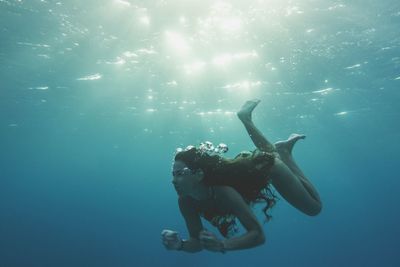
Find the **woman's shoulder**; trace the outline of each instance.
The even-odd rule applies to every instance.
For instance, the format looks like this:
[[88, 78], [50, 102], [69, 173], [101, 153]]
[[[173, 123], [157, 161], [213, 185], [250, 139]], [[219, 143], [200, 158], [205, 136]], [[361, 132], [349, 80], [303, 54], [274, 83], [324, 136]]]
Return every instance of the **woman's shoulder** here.
[[249, 205], [243, 198], [234, 188], [227, 186], [218, 186], [216, 189], [216, 202], [220, 210], [223, 210], [227, 214], [231, 214], [242, 219], [247, 218], [253, 214]]
[[230, 207], [239, 201], [244, 201], [242, 197], [233, 187], [229, 186], [214, 186], [215, 197], [216, 203], [223, 205], [225, 207]]
[[213, 189], [217, 197], [218, 196], [229, 196], [231, 194], [235, 194], [233, 193], [237, 191], [236, 190], [230, 186], [223, 185], [219, 185], [217, 186], [213, 186]]

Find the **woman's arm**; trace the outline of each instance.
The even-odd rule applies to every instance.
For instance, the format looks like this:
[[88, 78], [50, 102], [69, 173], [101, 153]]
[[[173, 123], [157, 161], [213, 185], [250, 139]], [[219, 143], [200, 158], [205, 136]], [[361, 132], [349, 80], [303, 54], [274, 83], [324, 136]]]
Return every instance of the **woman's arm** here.
[[192, 253], [201, 251], [203, 248], [199, 240], [199, 233], [203, 228], [199, 214], [196, 210], [192, 199], [188, 197], [179, 197], [178, 202], [181, 213], [185, 220], [187, 228], [189, 232], [190, 238], [187, 240], [182, 240], [182, 245], [179, 250]]
[[223, 209], [228, 211], [237, 217], [241, 223], [247, 231], [246, 233], [240, 236], [224, 240], [223, 243], [224, 250], [236, 250], [250, 248], [263, 244], [265, 241], [265, 236], [262, 227], [258, 221], [256, 217], [248, 205], [237, 191], [231, 187], [227, 186], [219, 186], [215, 188], [217, 198], [217, 202]]

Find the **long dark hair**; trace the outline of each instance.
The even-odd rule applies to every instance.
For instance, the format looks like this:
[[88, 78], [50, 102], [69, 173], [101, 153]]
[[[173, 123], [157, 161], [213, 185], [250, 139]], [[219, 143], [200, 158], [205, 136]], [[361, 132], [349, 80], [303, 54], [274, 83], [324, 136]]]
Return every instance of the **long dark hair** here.
[[195, 171], [201, 169], [205, 174], [205, 176], [222, 167], [226, 159], [218, 155], [211, 155], [193, 146], [189, 146], [184, 150], [180, 151], [175, 154], [174, 161], [181, 161], [187, 165], [189, 169]]
[[[265, 216], [265, 222], [269, 221], [272, 217], [268, 211], [276, 204], [277, 197], [272, 190], [269, 183], [269, 178], [265, 176], [269, 170], [254, 170], [254, 162], [260, 160], [260, 154], [262, 154], [263, 160], [267, 162], [269, 167], [273, 165], [274, 159], [273, 154], [263, 153], [258, 153], [259, 149], [249, 153], [249, 157], [238, 157], [239, 155], [234, 159], [228, 159], [216, 154], [211, 155], [193, 146], [190, 146], [176, 153], [174, 159], [176, 161], [181, 161], [187, 165], [187, 167], [194, 171], [201, 169], [204, 173], [204, 184], [207, 186], [222, 185], [231, 186], [240, 193], [244, 200], [250, 205], [262, 202], [266, 204], [262, 210]], [[223, 236], [229, 236], [234, 234], [238, 231], [235, 218], [230, 214], [218, 214], [211, 210], [205, 211], [201, 215], [217, 227]], [[251, 176], [258, 179], [248, 180], [244, 184], [242, 178], [235, 179], [235, 175], [245, 171]], [[266, 177], [257, 177], [262, 175]]]

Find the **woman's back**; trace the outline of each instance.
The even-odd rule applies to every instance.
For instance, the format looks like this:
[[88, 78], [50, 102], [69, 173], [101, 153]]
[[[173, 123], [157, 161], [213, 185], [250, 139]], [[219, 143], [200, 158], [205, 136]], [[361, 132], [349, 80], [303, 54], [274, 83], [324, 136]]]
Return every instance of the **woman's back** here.
[[269, 179], [268, 174], [269, 170], [274, 163], [274, 157], [272, 154], [256, 150], [252, 151], [254, 152], [247, 151], [239, 153], [235, 158], [231, 159], [222, 157], [218, 155], [211, 156], [207, 159], [208, 163], [206, 168], [204, 170], [205, 175], [204, 178], [204, 183], [209, 186], [222, 185], [230, 186], [240, 193], [246, 201], [254, 201], [259, 194], [260, 191], [268, 185]]

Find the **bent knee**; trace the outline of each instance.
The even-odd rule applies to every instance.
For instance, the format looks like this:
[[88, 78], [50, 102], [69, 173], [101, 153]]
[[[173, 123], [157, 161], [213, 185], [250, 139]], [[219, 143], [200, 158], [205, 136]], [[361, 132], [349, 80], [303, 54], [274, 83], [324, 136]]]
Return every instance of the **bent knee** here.
[[313, 207], [309, 209], [306, 209], [308, 210], [303, 212], [310, 216], [316, 216], [321, 213], [322, 208], [322, 204], [320, 203], [319, 203]]

